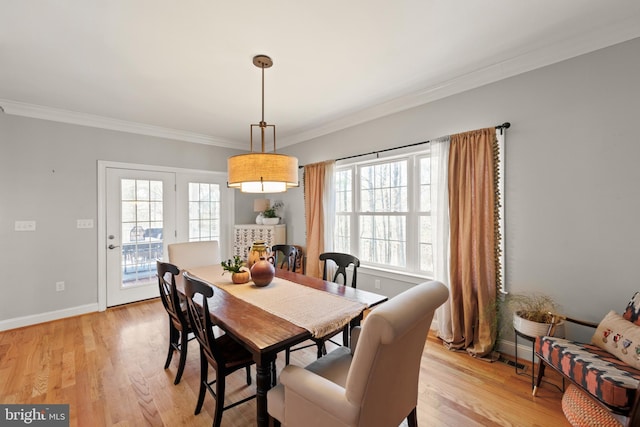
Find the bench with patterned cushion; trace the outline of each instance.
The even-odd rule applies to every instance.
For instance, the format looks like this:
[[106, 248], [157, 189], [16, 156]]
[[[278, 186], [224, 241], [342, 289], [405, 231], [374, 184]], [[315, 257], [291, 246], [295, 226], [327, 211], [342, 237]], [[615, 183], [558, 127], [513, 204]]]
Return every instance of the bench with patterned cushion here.
[[[540, 360], [537, 379], [533, 392], [534, 397], [540, 385], [547, 364], [552, 367], [575, 385], [573, 393], [582, 393], [586, 399], [591, 401], [593, 406], [587, 411], [581, 411], [582, 416], [597, 413], [596, 406], [605, 409], [619, 422], [624, 426], [640, 426], [640, 293], [636, 293], [627, 306], [622, 316], [611, 310], [598, 325], [566, 317], [566, 321], [597, 328], [589, 344], [549, 336], [537, 337], [535, 344], [535, 353]], [[588, 416], [572, 424], [581, 427], [588, 425], [600, 425]]]
[[630, 366], [613, 356], [608, 352], [594, 345], [577, 343], [569, 340], [546, 336], [536, 338], [535, 350], [537, 354], [543, 357], [545, 361], [592, 395], [605, 404], [620, 411], [628, 411], [635, 400], [640, 382], [640, 371]]

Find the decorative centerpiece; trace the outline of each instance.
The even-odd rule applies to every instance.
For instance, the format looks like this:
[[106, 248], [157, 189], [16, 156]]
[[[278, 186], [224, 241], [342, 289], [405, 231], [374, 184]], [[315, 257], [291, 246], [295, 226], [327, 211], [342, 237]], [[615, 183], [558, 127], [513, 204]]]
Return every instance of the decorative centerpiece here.
[[263, 240], [258, 240], [253, 243], [250, 249], [247, 258], [247, 266], [250, 270], [253, 265], [262, 258], [266, 259], [269, 255], [270, 248], [266, 244]]
[[240, 284], [247, 283], [250, 279], [250, 272], [245, 269], [244, 263], [239, 256], [234, 256], [233, 260], [222, 261], [221, 265], [224, 271], [227, 271], [232, 273], [231, 279], [234, 284]]
[[283, 202], [277, 201], [270, 207], [266, 209], [262, 212], [263, 217], [261, 222], [265, 225], [275, 225], [280, 222], [280, 218], [278, 215], [278, 210], [284, 206]]
[[255, 285], [259, 287], [263, 287], [269, 285], [272, 281], [275, 275], [275, 267], [262, 256], [251, 268], [251, 273], [252, 279]]

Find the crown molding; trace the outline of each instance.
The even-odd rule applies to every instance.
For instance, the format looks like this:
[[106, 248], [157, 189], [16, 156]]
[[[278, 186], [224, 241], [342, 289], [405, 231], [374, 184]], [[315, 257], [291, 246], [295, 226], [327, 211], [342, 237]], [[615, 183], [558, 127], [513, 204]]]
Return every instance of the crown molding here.
[[608, 27], [551, 45], [540, 48], [509, 59], [442, 82], [359, 111], [336, 120], [332, 120], [324, 125], [283, 138], [279, 139], [279, 146], [284, 147], [306, 141], [422, 105], [530, 71], [640, 37], [640, 28], [637, 24], [637, 17], [632, 17], [614, 28]]
[[[582, 35], [527, 52], [523, 54], [421, 89], [413, 92], [335, 119], [329, 120], [326, 124], [285, 137], [279, 138], [278, 145], [284, 147], [306, 141], [422, 105], [469, 90], [607, 47], [640, 37], [640, 28], [637, 24], [637, 16], [632, 16], [614, 26], [603, 27]], [[100, 116], [31, 104], [0, 98], [0, 111], [9, 114], [144, 135], [235, 149], [237, 145], [232, 141], [197, 133], [126, 121]]]
[[72, 111], [26, 103], [5, 99], [0, 99], [0, 109], [9, 114], [78, 125], [118, 131], [182, 141], [237, 149], [237, 145], [230, 141], [217, 138], [208, 135], [127, 121]]

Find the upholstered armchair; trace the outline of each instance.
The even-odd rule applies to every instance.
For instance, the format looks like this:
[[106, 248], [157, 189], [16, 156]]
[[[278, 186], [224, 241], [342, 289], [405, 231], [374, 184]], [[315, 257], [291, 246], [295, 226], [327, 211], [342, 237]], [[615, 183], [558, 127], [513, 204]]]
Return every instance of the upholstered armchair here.
[[176, 243], [168, 245], [168, 252], [169, 262], [175, 265], [181, 270], [186, 270], [195, 267], [218, 264], [221, 262], [220, 255], [219, 245], [218, 241], [199, 241], [197, 242], [192, 242]]
[[352, 331], [351, 348], [340, 347], [305, 368], [292, 365], [286, 366], [281, 373], [279, 384], [268, 392], [268, 411], [271, 417], [285, 427], [325, 427], [329, 426], [394, 427], [400, 425], [406, 417], [410, 426], [417, 426], [416, 410], [421, 358], [435, 309], [448, 299], [448, 290], [441, 282], [432, 281], [417, 285], [373, 309], [366, 318], [361, 328], [356, 328]]

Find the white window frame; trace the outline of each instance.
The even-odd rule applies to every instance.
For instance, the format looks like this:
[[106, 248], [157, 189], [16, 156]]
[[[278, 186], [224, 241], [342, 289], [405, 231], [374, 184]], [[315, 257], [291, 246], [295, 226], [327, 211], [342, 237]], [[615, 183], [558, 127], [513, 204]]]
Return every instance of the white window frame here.
[[221, 184], [221, 215], [223, 219], [221, 223], [220, 249], [221, 253], [232, 253], [233, 247], [233, 241], [232, 234], [235, 215], [234, 206], [234, 190], [226, 188], [226, 172], [201, 171], [197, 170], [153, 165], [98, 160], [97, 168], [98, 172], [98, 211], [97, 215], [98, 243], [98, 311], [106, 311], [106, 248], [107, 244], [106, 235], [106, 168], [135, 169], [149, 171], [170, 172], [176, 174], [176, 187], [183, 186], [183, 191], [176, 191], [176, 229], [174, 235], [177, 242], [188, 242], [188, 182], [208, 182]]
[[227, 188], [227, 177], [225, 172], [202, 172], [190, 170], [177, 174], [176, 179], [176, 184], [179, 190], [177, 193], [177, 216], [176, 220], [178, 241], [183, 242], [189, 241], [189, 196], [188, 191], [189, 183], [203, 183], [216, 184], [220, 185], [220, 237], [219, 242], [221, 253], [231, 253], [233, 246], [233, 239], [232, 232], [234, 221], [234, 205], [233, 190]]
[[[352, 187], [352, 213], [346, 213], [336, 212], [336, 216], [347, 215], [351, 217], [350, 226], [350, 253], [358, 256], [359, 249], [358, 244], [358, 218], [355, 211], [356, 205], [356, 199], [360, 196], [355, 183], [360, 181], [355, 167], [362, 164], [369, 164], [379, 160], [387, 161], [395, 157], [430, 157], [427, 143], [426, 149], [411, 147], [404, 147], [398, 150], [404, 152], [404, 155], [390, 156], [379, 154], [374, 158], [370, 155], [366, 158], [352, 158], [336, 162], [336, 171], [353, 168]], [[507, 275], [506, 238], [506, 197], [505, 192], [506, 170], [506, 132], [502, 129], [496, 129], [496, 137], [498, 141], [499, 153], [498, 173], [499, 177], [499, 221], [498, 225], [501, 237], [500, 243], [500, 272], [502, 280], [502, 294], [508, 294], [507, 284], [508, 280]], [[425, 272], [418, 269], [412, 271], [409, 267], [415, 264], [419, 257], [419, 246], [417, 238], [419, 231], [417, 215], [407, 223], [407, 247], [416, 246], [412, 253], [407, 250], [407, 269], [383, 267], [361, 262], [362, 270], [374, 270], [379, 277], [396, 280], [408, 277], [420, 279], [433, 277], [433, 272]], [[414, 186], [409, 202], [415, 204], [419, 197], [419, 168], [415, 167], [416, 172], [409, 184]], [[339, 221], [335, 221], [336, 227]], [[434, 213], [429, 211], [429, 215]], [[415, 238], [415, 243], [411, 242]]]
[[[420, 277], [432, 277], [433, 271], [420, 270], [419, 239], [419, 216], [431, 215], [431, 212], [419, 212], [419, 158], [429, 158], [429, 149], [427, 143], [425, 146], [418, 149], [414, 147], [411, 151], [394, 155], [378, 156], [373, 159], [356, 160], [352, 159], [341, 161], [336, 165], [336, 172], [347, 169], [352, 169], [352, 178], [351, 187], [352, 201], [351, 212], [336, 212], [336, 216], [348, 216], [350, 225], [350, 253], [360, 258], [362, 267]], [[397, 266], [383, 265], [364, 261], [360, 256], [360, 217], [371, 215], [371, 212], [362, 212], [360, 204], [360, 171], [362, 167], [391, 162], [400, 160], [407, 160], [407, 212], [384, 212], [380, 214], [387, 216], [406, 216], [406, 233], [405, 240], [406, 266]]]

